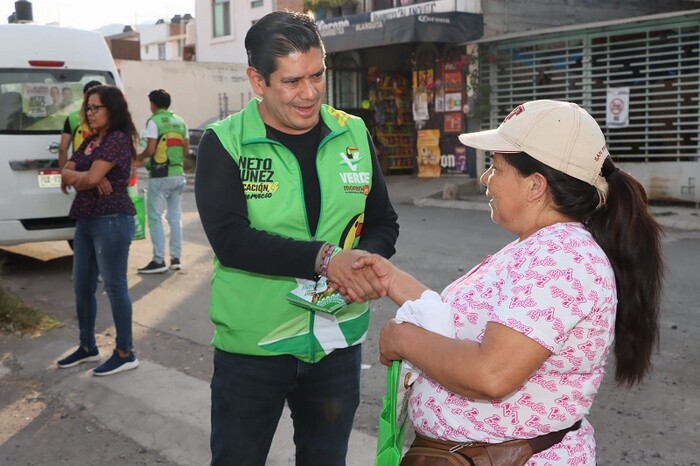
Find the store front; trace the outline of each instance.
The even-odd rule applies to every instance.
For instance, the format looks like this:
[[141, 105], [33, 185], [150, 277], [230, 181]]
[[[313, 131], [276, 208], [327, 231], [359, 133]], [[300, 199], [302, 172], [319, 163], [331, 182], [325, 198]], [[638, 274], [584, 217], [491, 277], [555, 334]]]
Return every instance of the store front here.
[[514, 107], [525, 101], [537, 99], [549, 99], [573, 101], [585, 108], [598, 122], [605, 132], [609, 151], [621, 169], [629, 172], [641, 182], [652, 200], [698, 202], [700, 195], [696, 190], [696, 180], [700, 179], [700, 103], [700, 9], [591, 24], [557, 28], [499, 38], [485, 39], [467, 47], [478, 47], [480, 77], [479, 81], [478, 106], [485, 110], [481, 128], [495, 128]]
[[467, 149], [458, 140], [458, 135], [465, 132], [467, 123], [470, 118], [468, 97], [471, 89], [470, 79], [472, 71], [472, 61], [464, 46], [446, 44], [441, 47], [431, 44], [421, 44], [416, 48], [412, 77], [413, 115], [417, 133], [417, 151], [418, 175], [429, 177], [444, 174], [465, 174], [476, 177], [476, 168], [473, 154], [468, 158]]
[[[450, 11], [455, 2], [438, 1], [318, 21], [327, 52], [328, 76], [328, 102], [335, 107], [363, 117], [373, 136], [384, 174], [412, 173], [421, 176], [438, 176], [442, 173], [476, 174], [470, 168], [465, 152], [456, 146], [457, 136], [466, 125], [464, 109], [466, 98], [465, 47], [456, 45], [481, 37], [483, 29], [482, 15], [478, 14]], [[447, 89], [450, 93], [449, 112], [444, 112], [445, 99], [435, 100], [444, 93], [442, 75], [452, 72]]]

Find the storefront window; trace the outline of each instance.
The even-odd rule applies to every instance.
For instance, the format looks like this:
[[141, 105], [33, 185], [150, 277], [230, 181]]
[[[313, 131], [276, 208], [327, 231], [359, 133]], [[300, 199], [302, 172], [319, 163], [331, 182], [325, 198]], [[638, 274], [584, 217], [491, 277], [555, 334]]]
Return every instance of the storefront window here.
[[335, 79], [333, 80], [334, 88], [334, 105], [341, 109], [353, 109], [360, 108], [361, 92], [361, 78], [362, 76], [360, 66], [357, 59], [351, 55], [345, 55], [340, 57], [336, 61], [337, 65], [334, 71]]
[[395, 72], [386, 73], [379, 70], [377, 66], [373, 66], [368, 69], [369, 99], [373, 109], [374, 129], [374, 138], [380, 165], [385, 174], [413, 172], [415, 165], [415, 153], [414, 124], [411, 113], [411, 98], [410, 81], [407, 77]]
[[417, 165], [419, 177], [432, 177], [444, 174], [455, 174], [476, 176], [473, 156], [469, 156], [467, 148], [459, 142], [458, 135], [467, 131], [468, 115], [470, 106], [467, 81], [469, 77], [469, 64], [472, 58], [467, 55], [466, 47], [445, 45], [441, 50], [432, 44], [421, 44], [415, 52], [412, 81], [413, 115], [416, 122], [417, 134]]

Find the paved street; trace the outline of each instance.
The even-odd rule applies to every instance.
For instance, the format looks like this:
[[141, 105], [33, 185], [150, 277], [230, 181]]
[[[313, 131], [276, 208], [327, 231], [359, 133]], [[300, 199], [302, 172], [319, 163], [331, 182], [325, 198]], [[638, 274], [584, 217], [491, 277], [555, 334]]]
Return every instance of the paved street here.
[[[53, 365], [56, 359], [75, 346], [77, 335], [70, 278], [71, 252], [64, 243], [35, 244], [6, 249], [2, 283], [26, 302], [65, 321], [65, 326], [40, 337], [20, 339], [0, 334], [0, 464], [25, 465], [153, 465], [203, 465], [208, 463], [209, 397], [208, 381], [211, 373], [211, 326], [207, 312], [212, 255], [198, 219], [190, 188], [184, 204], [185, 246], [182, 271], [152, 276], [137, 276], [136, 269], [150, 261], [150, 241], [137, 241], [132, 246], [129, 279], [134, 306], [134, 345], [142, 365], [135, 371], [104, 378], [91, 377], [87, 365], [59, 371]], [[599, 465], [697, 465], [697, 453], [700, 449], [700, 375], [696, 369], [700, 363], [699, 289], [697, 283], [700, 232], [669, 229], [664, 241], [668, 270], [662, 322], [662, 343], [651, 379], [633, 391], [619, 388], [606, 379], [589, 419], [597, 430]], [[446, 202], [428, 196], [441, 191], [446, 180], [426, 180], [409, 177], [389, 177], [389, 189], [400, 216], [401, 232], [395, 263], [438, 290], [512, 238], [490, 222], [483, 201], [465, 199]], [[378, 363], [377, 332], [396, 309], [387, 299], [373, 304], [373, 322], [363, 350], [362, 400], [351, 441], [350, 466], [370, 466], [374, 456], [377, 417], [384, 388], [385, 368]], [[290, 421], [284, 418], [278, 431], [269, 465], [294, 465]], [[112, 350], [114, 335], [105, 296], [99, 296], [98, 340], [103, 356]], [[685, 218], [694, 221], [696, 211], [676, 209], [663, 217]]]

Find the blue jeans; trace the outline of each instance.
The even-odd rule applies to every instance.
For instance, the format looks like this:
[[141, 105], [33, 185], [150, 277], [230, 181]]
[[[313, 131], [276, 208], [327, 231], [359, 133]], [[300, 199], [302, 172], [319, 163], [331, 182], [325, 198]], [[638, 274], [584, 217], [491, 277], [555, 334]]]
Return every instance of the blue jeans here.
[[148, 223], [153, 249], [153, 260], [163, 263], [165, 256], [165, 236], [162, 219], [164, 212], [170, 228], [170, 240], [169, 245], [171, 258], [180, 258], [182, 250], [182, 225], [181, 221], [182, 201], [186, 180], [184, 176], [171, 176], [160, 178], [150, 178], [148, 183], [147, 202]]
[[125, 351], [132, 350], [132, 303], [128, 292], [127, 275], [128, 253], [135, 229], [134, 216], [121, 214], [77, 220], [74, 241], [73, 270], [73, 282], [80, 333], [80, 345], [89, 348], [95, 348], [95, 327], [97, 307], [96, 292], [100, 272], [104, 282], [104, 288], [111, 304], [113, 318], [116, 330], [116, 348]]
[[359, 404], [359, 391], [361, 351], [360, 344], [352, 347], [336, 350], [315, 364], [305, 363], [292, 356], [250, 356], [227, 353], [217, 349], [214, 355], [214, 372], [211, 384], [212, 400], [211, 417], [212, 429], [211, 436], [212, 466], [264, 466], [286, 400], [292, 413], [297, 466], [344, 466], [355, 412]]

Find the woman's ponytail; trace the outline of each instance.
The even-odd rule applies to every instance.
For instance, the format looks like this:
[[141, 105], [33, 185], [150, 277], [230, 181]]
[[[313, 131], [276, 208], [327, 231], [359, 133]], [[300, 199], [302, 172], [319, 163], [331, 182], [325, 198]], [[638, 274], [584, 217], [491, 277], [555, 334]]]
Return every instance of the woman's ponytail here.
[[589, 229], [610, 260], [615, 273], [618, 300], [615, 331], [614, 352], [616, 360], [616, 382], [631, 385], [640, 382], [650, 369], [652, 353], [659, 343], [659, 315], [664, 268], [661, 247], [661, 228], [648, 210], [646, 194], [642, 185], [631, 176], [619, 170], [608, 158], [603, 164], [602, 173], [609, 185], [606, 205], [593, 212], [587, 222]]

